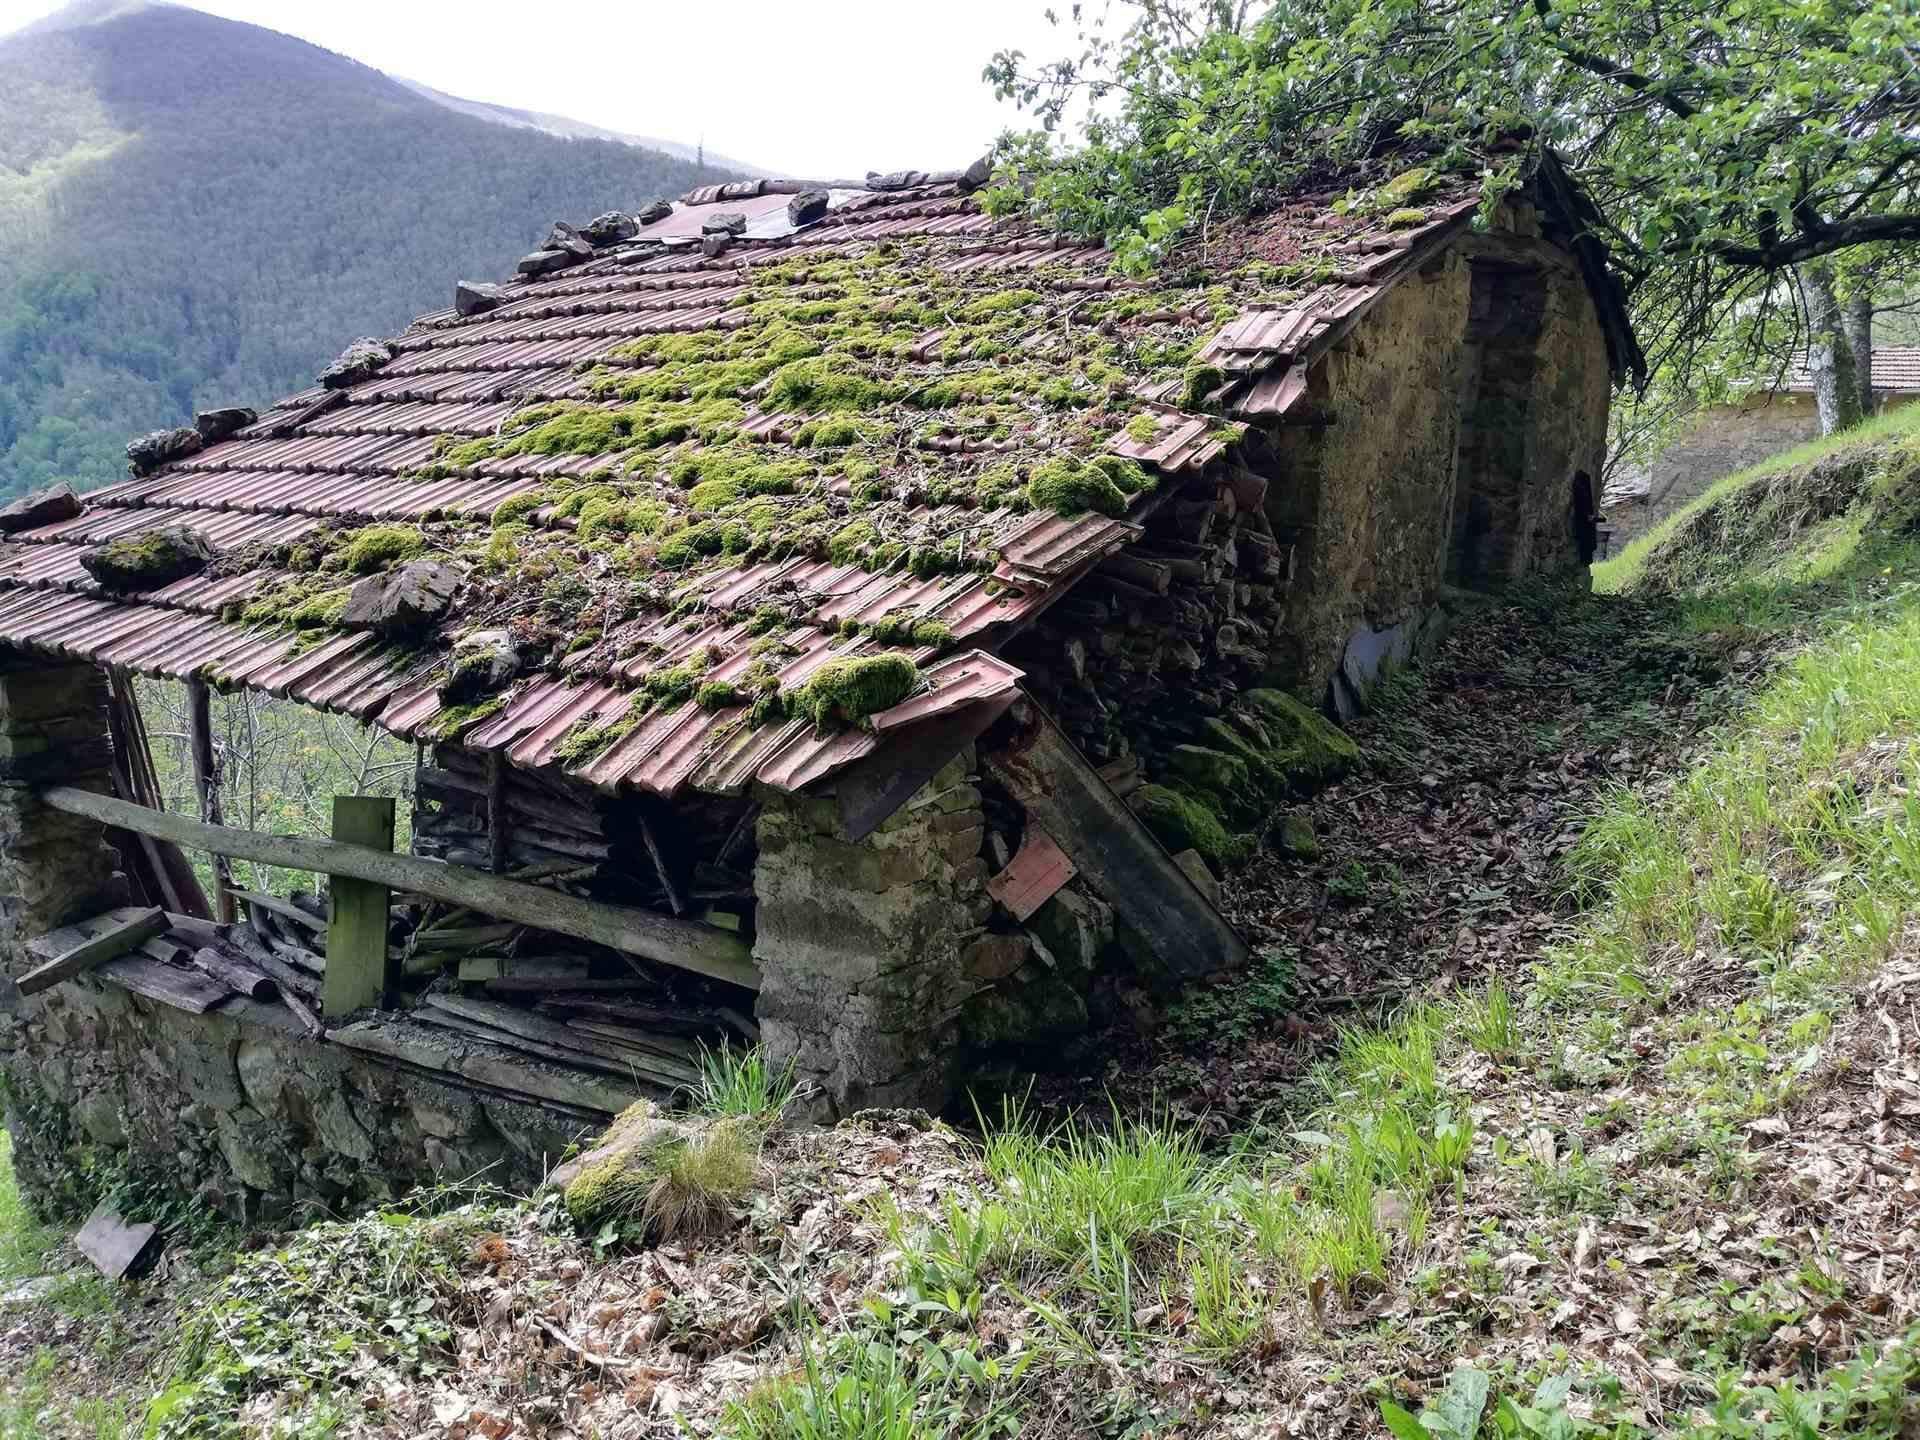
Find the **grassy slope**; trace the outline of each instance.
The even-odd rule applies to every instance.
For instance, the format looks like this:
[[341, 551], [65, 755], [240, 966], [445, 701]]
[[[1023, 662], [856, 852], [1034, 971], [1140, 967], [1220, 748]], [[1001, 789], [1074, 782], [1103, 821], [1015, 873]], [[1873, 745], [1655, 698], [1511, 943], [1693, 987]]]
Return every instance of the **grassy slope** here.
[[[1568, 882], [1586, 907], [1556, 943], [1485, 987], [1427, 997], [1386, 1024], [1347, 1030], [1311, 1081], [1277, 1100], [1277, 1139], [1215, 1151], [1145, 1119], [1040, 1137], [1014, 1120], [973, 1146], [945, 1132], [869, 1126], [773, 1140], [761, 1198], [727, 1244], [608, 1264], [617, 1237], [572, 1237], [552, 1204], [468, 1208], [445, 1218], [312, 1230], [294, 1251], [245, 1261], [169, 1374], [162, 1437], [244, 1413], [249, 1434], [271, 1419], [409, 1435], [435, 1411], [490, 1425], [566, 1414], [580, 1435], [671, 1434], [670, 1405], [701, 1429], [754, 1437], [1038, 1435], [1300, 1434], [1433, 1436], [1900, 1436], [1920, 1422], [1912, 1155], [1920, 1136], [1920, 563], [1920, 540], [1902, 525], [1920, 468], [1909, 435], [1884, 434], [1728, 485], [1614, 565], [1613, 582], [1677, 587], [1665, 624], [1775, 657], [1765, 680], [1671, 783], [1613, 795], [1573, 851]], [[300, 1304], [319, 1267], [364, 1278], [313, 1324]], [[301, 1390], [302, 1357], [340, 1339], [327, 1393]], [[437, 1373], [454, 1353], [487, 1357], [483, 1372]], [[558, 1350], [537, 1315], [603, 1362]], [[266, 1326], [236, 1347], [220, 1337], [240, 1322]], [[382, 1392], [416, 1408], [362, 1412]]]

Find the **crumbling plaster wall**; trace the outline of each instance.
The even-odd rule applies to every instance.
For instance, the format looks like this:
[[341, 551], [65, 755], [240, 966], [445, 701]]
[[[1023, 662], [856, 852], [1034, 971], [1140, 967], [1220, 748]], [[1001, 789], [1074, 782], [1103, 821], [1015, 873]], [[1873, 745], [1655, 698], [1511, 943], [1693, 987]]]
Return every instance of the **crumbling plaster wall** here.
[[[391, 1069], [307, 1037], [284, 1010], [237, 998], [200, 1017], [131, 994], [95, 977], [80, 977], [24, 999], [12, 1014], [0, 1013], [0, 1071], [16, 1167], [30, 1194], [52, 1209], [80, 1197], [73, 1184], [91, 1157], [202, 1196], [234, 1218], [293, 1218], [388, 1197], [413, 1183], [478, 1178], [505, 1185], [531, 1185], [588, 1126], [539, 1107], [490, 1097]], [[26, 940], [126, 900], [115, 853], [100, 825], [41, 805], [34, 788], [53, 782], [106, 790], [108, 749], [104, 674], [93, 666], [47, 665], [0, 651], [0, 972], [14, 977], [37, 964], [23, 948]]]
[[1309, 372], [1308, 411], [1328, 423], [1279, 429], [1273, 436], [1275, 460], [1266, 508], [1277, 538], [1295, 545], [1294, 572], [1273, 644], [1269, 682], [1317, 698], [1325, 693], [1356, 628], [1384, 629], [1415, 620], [1431, 601], [1442, 571], [1453, 498], [1468, 270], [1451, 249], [1420, 273], [1397, 284], [1359, 326]]

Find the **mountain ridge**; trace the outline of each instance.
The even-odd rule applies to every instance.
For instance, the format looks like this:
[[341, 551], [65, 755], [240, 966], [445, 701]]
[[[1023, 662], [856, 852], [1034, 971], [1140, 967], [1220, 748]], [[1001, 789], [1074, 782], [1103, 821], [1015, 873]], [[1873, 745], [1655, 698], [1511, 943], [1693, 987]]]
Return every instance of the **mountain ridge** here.
[[96, 0], [0, 38], [0, 498], [58, 479], [91, 488], [124, 473], [123, 443], [139, 430], [186, 422], [196, 407], [265, 403], [310, 383], [313, 373], [358, 334], [391, 332], [448, 300], [457, 278], [497, 278], [540, 239], [550, 221], [637, 206], [739, 173], [604, 138], [569, 138], [454, 110], [372, 67], [279, 32], [177, 6]]

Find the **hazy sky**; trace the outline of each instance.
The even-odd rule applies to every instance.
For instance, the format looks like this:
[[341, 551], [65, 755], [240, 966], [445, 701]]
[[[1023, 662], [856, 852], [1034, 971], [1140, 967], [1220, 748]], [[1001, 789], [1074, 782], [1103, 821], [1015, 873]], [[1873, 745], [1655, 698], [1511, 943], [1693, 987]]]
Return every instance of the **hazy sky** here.
[[[617, 130], [683, 141], [785, 174], [831, 177], [877, 169], [958, 167], [967, 163], [1018, 117], [1011, 106], [997, 104], [979, 72], [997, 48], [1014, 47], [1049, 56], [1066, 50], [1073, 39], [1043, 19], [1048, 0], [571, 0], [544, 5], [473, 0], [197, 0], [195, 8], [287, 32], [381, 69], [463, 97], [558, 113]], [[0, 0], [0, 33], [59, 8], [63, 0]]]

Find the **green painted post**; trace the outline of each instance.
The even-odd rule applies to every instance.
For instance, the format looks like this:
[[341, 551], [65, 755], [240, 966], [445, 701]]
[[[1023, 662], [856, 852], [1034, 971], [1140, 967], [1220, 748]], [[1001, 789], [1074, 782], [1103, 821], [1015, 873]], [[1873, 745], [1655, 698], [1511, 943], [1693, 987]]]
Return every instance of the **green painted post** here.
[[[384, 884], [337, 876], [330, 877], [331, 904], [322, 1010], [327, 1017], [337, 1017], [364, 1007], [382, 1005], [389, 984], [388, 937], [390, 892]], [[391, 797], [335, 796], [333, 803], [332, 840], [390, 852], [394, 848], [395, 802]]]

